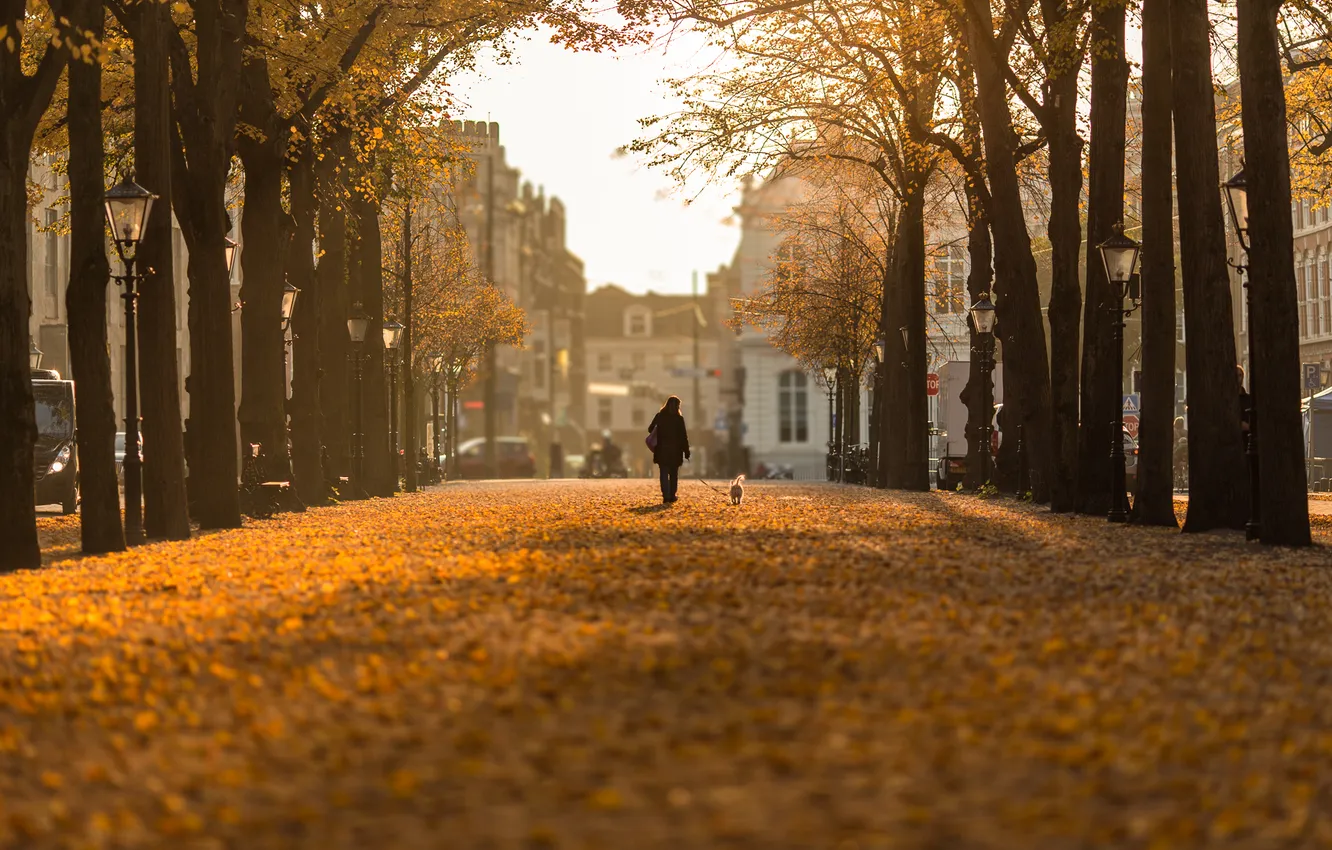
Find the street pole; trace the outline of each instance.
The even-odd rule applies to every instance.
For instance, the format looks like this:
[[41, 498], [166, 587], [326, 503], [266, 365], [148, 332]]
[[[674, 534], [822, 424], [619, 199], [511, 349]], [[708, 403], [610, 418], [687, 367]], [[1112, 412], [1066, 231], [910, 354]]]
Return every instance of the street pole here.
[[353, 475], [353, 492], [356, 498], [364, 498], [363, 477], [364, 442], [363, 425], [363, 393], [362, 380], [363, 362], [362, 343], [355, 343], [353, 347], [354, 406]]
[[981, 464], [981, 486], [989, 484], [991, 476], [994, 404], [993, 398], [992, 374], [994, 367], [994, 335], [985, 333], [981, 344], [982, 388], [982, 413], [983, 417], [982, 434], [982, 442], [980, 454]]
[[139, 452], [140, 425], [137, 394], [137, 339], [136, 320], [137, 280], [134, 269], [134, 257], [121, 257], [126, 270], [120, 281], [123, 287], [122, 297], [124, 301], [126, 336], [125, 389], [125, 422], [126, 434], [123, 464], [125, 499], [125, 535], [127, 544], [143, 544], [141, 459]]
[[[402, 360], [403, 382], [403, 402], [405, 458], [404, 463], [404, 489], [408, 492], [415, 492], [417, 488], [416, 463], [416, 436], [415, 432], [416, 410], [412, 365], [412, 356], [414, 341], [414, 318], [412, 266], [412, 229], [411, 200], [409, 196], [406, 200], [404, 216], [404, 232], [403, 315], [402, 322], [404, 326], [402, 339], [399, 347]], [[394, 468], [396, 481], [396, 461]]]
[[1250, 505], [1249, 518], [1245, 526], [1246, 540], [1258, 540], [1261, 533], [1261, 504], [1260, 473], [1258, 449], [1258, 423], [1256, 399], [1256, 384], [1253, 378], [1252, 366], [1254, 345], [1253, 298], [1247, 264], [1237, 266], [1243, 280], [1246, 302], [1246, 328], [1249, 368], [1248, 374], [1249, 380], [1248, 407], [1247, 414], [1249, 429], [1246, 436], [1246, 457], [1250, 480]]
[[[484, 406], [483, 415], [485, 436], [484, 455], [487, 478], [498, 478], [497, 436], [497, 374], [498, 364], [495, 344], [488, 344], [485, 351]], [[485, 212], [485, 225], [486, 231], [484, 256], [486, 269], [486, 276], [492, 285], [497, 285], [495, 279], [494, 235], [495, 221], [495, 173], [499, 155], [499, 146], [493, 146], [487, 159], [487, 182]]]
[[1117, 303], [1111, 305], [1113, 319], [1112, 323], [1114, 363], [1113, 368], [1115, 395], [1115, 417], [1112, 423], [1110, 462], [1111, 466], [1111, 505], [1107, 518], [1109, 522], [1122, 523], [1127, 521], [1125, 457], [1123, 451], [1123, 336], [1125, 325], [1125, 315], [1122, 304], [1122, 294], [1117, 291]]
[[834, 403], [834, 383], [830, 379], [827, 383], [828, 411], [829, 430], [828, 447], [829, 452], [826, 464], [827, 476], [832, 479], [833, 468], [832, 454], [835, 450], [835, 426]]
[[390, 351], [389, 356], [390, 389], [389, 400], [390, 424], [390, 467], [392, 478], [392, 490], [395, 492], [399, 490], [398, 466], [399, 450], [398, 428], [397, 383], [397, 374], [396, 351]]
[[438, 385], [439, 373], [436, 369], [432, 374], [431, 391], [432, 415], [432, 451], [436, 472], [440, 475], [441, 483], [443, 475], [440, 460], [439, 415], [439, 406]]
[[701, 368], [700, 357], [700, 331], [701, 313], [698, 303], [698, 271], [693, 271], [692, 276], [692, 286], [694, 311], [693, 324], [693, 400], [695, 427], [696, 433], [701, 440], [703, 426], [702, 417], [700, 373]]
[[842, 377], [842, 371], [839, 367], [836, 382], [836, 415], [835, 422], [839, 464], [838, 465], [838, 482], [845, 484], [846, 423], [845, 409], [846, 405], [845, 394]]

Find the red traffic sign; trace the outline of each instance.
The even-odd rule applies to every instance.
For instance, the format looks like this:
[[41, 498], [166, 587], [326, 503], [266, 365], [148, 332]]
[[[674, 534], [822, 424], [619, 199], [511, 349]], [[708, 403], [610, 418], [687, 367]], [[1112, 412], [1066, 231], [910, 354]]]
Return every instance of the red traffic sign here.
[[926, 375], [927, 395], [932, 397], [939, 395], [940, 385], [940, 379], [938, 373], [930, 373]]
[[1139, 416], [1132, 414], [1126, 414], [1122, 417], [1125, 428], [1130, 435], [1136, 439], [1138, 435], [1139, 423]]

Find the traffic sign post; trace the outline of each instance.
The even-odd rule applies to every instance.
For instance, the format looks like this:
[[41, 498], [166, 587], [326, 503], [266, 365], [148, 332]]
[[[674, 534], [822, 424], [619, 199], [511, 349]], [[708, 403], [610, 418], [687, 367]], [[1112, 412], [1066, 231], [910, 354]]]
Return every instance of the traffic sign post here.
[[1123, 412], [1125, 416], [1132, 415], [1137, 416], [1140, 412], [1140, 393], [1130, 393], [1123, 396]]
[[1304, 388], [1307, 390], [1316, 390], [1320, 388], [1321, 382], [1321, 368], [1319, 364], [1303, 364]]

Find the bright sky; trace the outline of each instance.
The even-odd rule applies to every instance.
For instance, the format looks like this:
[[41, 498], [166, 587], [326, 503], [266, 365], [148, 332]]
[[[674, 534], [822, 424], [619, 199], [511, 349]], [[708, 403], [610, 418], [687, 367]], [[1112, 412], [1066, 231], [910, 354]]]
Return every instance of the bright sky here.
[[631, 291], [689, 292], [691, 271], [700, 271], [700, 289], [706, 285], [702, 274], [730, 260], [738, 243], [739, 228], [725, 222], [738, 200], [738, 187], [719, 182], [682, 188], [663, 172], [649, 169], [633, 155], [617, 158], [616, 150], [639, 136], [639, 118], [670, 112], [675, 106], [661, 80], [702, 65], [710, 57], [697, 38], [687, 36], [672, 43], [615, 54], [572, 53], [537, 36], [516, 46], [516, 65], [481, 63], [478, 73], [452, 79], [451, 88], [465, 107], [456, 110], [456, 119], [498, 121], [509, 164], [520, 169], [524, 179], [561, 198], [568, 210], [567, 245], [585, 264], [589, 291], [605, 283], [615, 283]]

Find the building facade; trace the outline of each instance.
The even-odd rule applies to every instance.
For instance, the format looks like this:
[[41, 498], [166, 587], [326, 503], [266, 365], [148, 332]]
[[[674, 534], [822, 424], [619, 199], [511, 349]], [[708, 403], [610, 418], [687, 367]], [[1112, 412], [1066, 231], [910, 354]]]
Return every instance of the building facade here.
[[694, 455], [685, 472], [716, 475], [725, 474], [720, 465], [719, 420], [724, 426], [722, 342], [730, 332], [724, 325], [726, 293], [712, 290], [699, 296], [649, 294], [634, 295], [615, 285], [603, 285], [586, 297], [585, 370], [588, 379], [584, 416], [589, 430], [597, 436], [609, 431], [614, 441], [627, 448], [625, 459], [633, 474], [650, 475], [651, 456], [642, 445], [650, 422], [668, 396], [680, 397]]
[[522, 348], [499, 347], [490, 362], [482, 365], [478, 379], [460, 395], [460, 441], [486, 435], [486, 408], [491, 406], [496, 436], [526, 436], [537, 457], [540, 475], [548, 469], [551, 446], [557, 443], [563, 453], [581, 453], [587, 446], [584, 334], [585, 278], [582, 261], [566, 245], [567, 216], [563, 202], [523, 179], [520, 170], [508, 164], [498, 122], [454, 121], [445, 127], [468, 152], [474, 167], [451, 188], [459, 219], [468, 236], [478, 269], [526, 313], [531, 330]]

